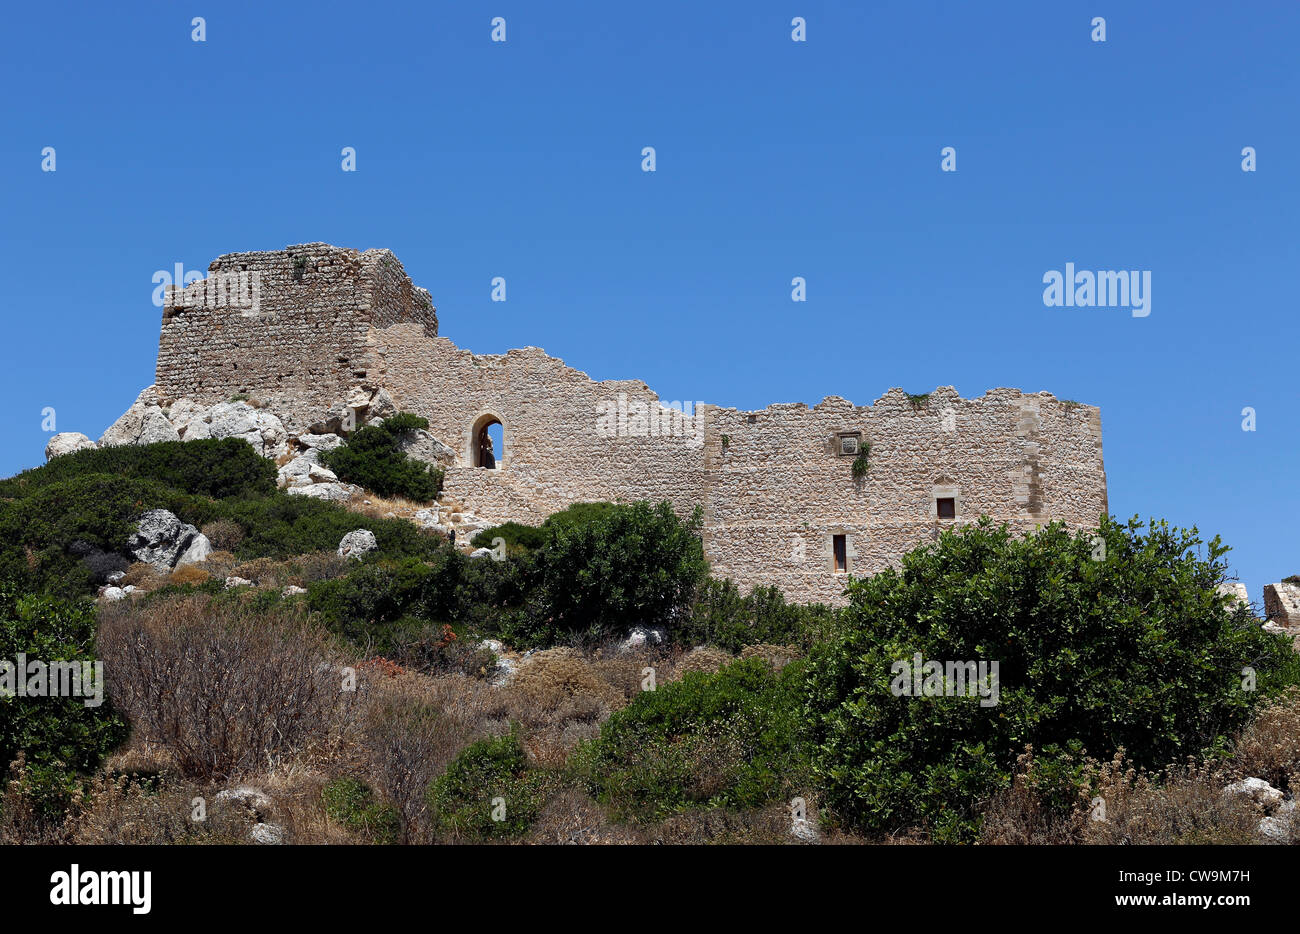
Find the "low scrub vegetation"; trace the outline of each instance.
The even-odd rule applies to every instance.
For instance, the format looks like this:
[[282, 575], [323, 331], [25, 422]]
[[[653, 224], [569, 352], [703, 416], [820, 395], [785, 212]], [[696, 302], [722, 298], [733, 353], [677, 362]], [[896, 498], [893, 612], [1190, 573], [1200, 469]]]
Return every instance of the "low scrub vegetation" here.
[[353, 433], [342, 446], [323, 452], [320, 459], [342, 479], [386, 497], [400, 496], [416, 502], [432, 502], [441, 490], [443, 470], [407, 456], [401, 444], [413, 433], [428, 427], [427, 419], [408, 413], [399, 413], [377, 425], [366, 426]]
[[[476, 558], [406, 521], [359, 514], [274, 489], [274, 468], [242, 442], [224, 441], [80, 451], [0, 483], [0, 656], [104, 662], [105, 703], [0, 696], [0, 841], [224, 844], [259, 839], [338, 843], [520, 842], [783, 843], [819, 834], [825, 842], [1140, 843], [1259, 842], [1264, 810], [1247, 795], [1224, 795], [1226, 785], [1251, 775], [1292, 797], [1300, 790], [1300, 665], [1288, 639], [1266, 634], [1248, 608], [1219, 594], [1225, 548], [1185, 530], [1106, 519], [1085, 533], [1050, 525], [1022, 538], [987, 522], [948, 531], [878, 576], [847, 581], [847, 608], [792, 604], [774, 587], [749, 591], [711, 575], [703, 554], [701, 514], [679, 517], [668, 504], [579, 503], [536, 526], [509, 524], [482, 532], [475, 545], [505, 538], [507, 560]], [[440, 479], [401, 450], [421, 421], [399, 415], [330, 453], [335, 472], [383, 495], [427, 502]], [[139, 515], [163, 507], [204, 531], [216, 549], [202, 562], [163, 572], [123, 552]], [[360, 527], [373, 531], [379, 547], [359, 561], [337, 556], [338, 540]], [[107, 575], [135, 592], [116, 602], [90, 600]], [[956, 692], [948, 674], [969, 664], [977, 679]], [[996, 663], [996, 680], [979, 680], [979, 663]], [[193, 801], [206, 802], [208, 820], [192, 819]], [[809, 821], [792, 824], [792, 801]]]

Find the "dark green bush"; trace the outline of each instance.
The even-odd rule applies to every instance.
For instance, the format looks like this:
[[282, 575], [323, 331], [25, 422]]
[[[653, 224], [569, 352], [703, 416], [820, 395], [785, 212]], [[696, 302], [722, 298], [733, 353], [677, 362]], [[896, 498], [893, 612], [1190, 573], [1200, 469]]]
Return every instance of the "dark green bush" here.
[[748, 645], [763, 643], [809, 646], [826, 631], [834, 617], [833, 609], [819, 604], [804, 605], [787, 603], [781, 591], [775, 587], [756, 587], [750, 594], [742, 596], [733, 581], [708, 577], [698, 589], [689, 616], [682, 621], [674, 635], [675, 640], [688, 645], [710, 644], [735, 652]]
[[[1136, 519], [1123, 526], [1106, 517], [1096, 534], [1052, 524], [1020, 539], [985, 519], [904, 555], [901, 569], [853, 581], [839, 634], [811, 653], [806, 715], [813, 732], [813, 763], [834, 817], [855, 829], [878, 832], [925, 825], [941, 840], [970, 840], [978, 833], [980, 802], [1009, 783], [1016, 757], [1030, 743], [1040, 759], [1082, 750], [1103, 761], [1123, 746], [1137, 765], [1159, 769], [1184, 757], [1221, 747], [1227, 734], [1246, 720], [1255, 702], [1297, 679], [1297, 660], [1286, 641], [1263, 633], [1247, 608], [1234, 605], [1214, 590], [1227, 571], [1217, 537], [1201, 559], [1197, 534], [1153, 522], [1144, 536]], [[891, 666], [918, 654], [926, 662], [998, 661], [998, 699], [992, 707], [971, 696], [898, 696]], [[1245, 668], [1257, 672], [1257, 691], [1242, 689]]]
[[90, 592], [102, 572], [111, 568], [111, 562], [104, 561], [102, 552], [123, 553], [138, 516], [150, 508], [167, 508], [183, 517], [204, 512], [205, 502], [150, 480], [90, 473], [53, 483], [30, 486], [23, 497], [0, 501], [0, 576], [15, 581], [25, 592], [49, 592], [69, 597]]
[[443, 548], [428, 561], [412, 557], [367, 562], [345, 577], [313, 583], [309, 588], [308, 601], [312, 610], [318, 613], [331, 628], [361, 644], [378, 639], [382, 648], [382, 631], [392, 623], [407, 618], [435, 621], [450, 621], [459, 618], [458, 588], [466, 558], [449, 548]]
[[550, 527], [538, 562], [547, 618], [535, 621], [557, 640], [563, 632], [596, 636], [623, 632], [635, 625], [670, 627], [685, 615], [697, 587], [707, 572], [700, 536], [703, 512], [697, 508], [690, 521], [681, 521], [667, 502], [654, 506], [644, 502], [609, 508], [604, 516], [585, 522]]
[[469, 543], [475, 547], [493, 547], [493, 543], [498, 537], [506, 542], [509, 554], [515, 551], [532, 551], [540, 548], [545, 544], [546, 534], [540, 526], [531, 526], [514, 522], [510, 522], [478, 532]]
[[400, 817], [395, 807], [376, 800], [373, 791], [366, 783], [356, 778], [344, 777], [329, 782], [322, 790], [322, 800], [328, 817], [354, 832], [363, 834], [375, 843], [384, 844], [396, 843], [400, 836]]
[[467, 747], [449, 764], [444, 774], [430, 783], [428, 802], [435, 825], [439, 832], [452, 838], [486, 839], [521, 835], [529, 829], [545, 799], [549, 778], [543, 773], [530, 767], [516, 731], [512, 729], [508, 734], [479, 741]]
[[[376, 557], [420, 556], [434, 554], [442, 544], [441, 538], [421, 530], [411, 522], [401, 519], [374, 519], [356, 513], [335, 504], [303, 496], [278, 492], [265, 498], [226, 500], [211, 504], [201, 521], [205, 522], [212, 518], [225, 518], [237, 522], [245, 533], [234, 549], [234, 554], [245, 560], [260, 557], [286, 557], [318, 551], [336, 549], [343, 536], [354, 530], [364, 528], [374, 532], [378, 547]], [[186, 521], [197, 521], [185, 516]]]
[[499, 537], [503, 539], [511, 549], [530, 551], [542, 548], [548, 540], [548, 534], [564, 527], [576, 527], [606, 518], [620, 507], [610, 502], [585, 502], [573, 504], [561, 511], [548, 516], [539, 527], [510, 522], [484, 530], [475, 535], [470, 543], [476, 547], [491, 547], [493, 540]]
[[244, 440], [229, 438], [220, 440], [206, 439], [187, 442], [176, 441], [142, 445], [124, 445], [78, 451], [54, 458], [45, 465], [0, 481], [0, 499], [27, 496], [37, 488], [93, 474], [152, 481], [191, 494], [216, 498], [269, 494], [275, 490], [277, 468]]
[[443, 470], [410, 457], [403, 451], [400, 443], [414, 431], [428, 428], [427, 420], [409, 413], [400, 413], [375, 426], [366, 426], [353, 433], [344, 444], [321, 454], [321, 461], [343, 479], [385, 497], [399, 496], [421, 502], [432, 502], [441, 490]]
[[[13, 671], [21, 652], [28, 662], [94, 662], [95, 615], [93, 607], [83, 602], [74, 603], [43, 596], [22, 595], [11, 583], [0, 584], [0, 662], [9, 662], [9, 681], [0, 681], [0, 688], [13, 688], [16, 694], [0, 696], [0, 775], [4, 774], [20, 751], [26, 760], [25, 792], [40, 818], [52, 821], [64, 812], [81, 776], [95, 770], [103, 756], [121, 744], [129, 733], [125, 722], [106, 700], [99, 706], [86, 707], [84, 697], [16, 696], [18, 679], [35, 688], [25, 673]], [[91, 687], [83, 681], [83, 692]]]
[[603, 726], [599, 737], [575, 753], [575, 766], [586, 778], [593, 793], [623, 819], [656, 820], [676, 811], [698, 806], [752, 808], [795, 794], [808, 777], [802, 713], [803, 663], [793, 661], [778, 672], [760, 657], [735, 662], [715, 673], [690, 672], [680, 680], [640, 694], [628, 707], [614, 713]]

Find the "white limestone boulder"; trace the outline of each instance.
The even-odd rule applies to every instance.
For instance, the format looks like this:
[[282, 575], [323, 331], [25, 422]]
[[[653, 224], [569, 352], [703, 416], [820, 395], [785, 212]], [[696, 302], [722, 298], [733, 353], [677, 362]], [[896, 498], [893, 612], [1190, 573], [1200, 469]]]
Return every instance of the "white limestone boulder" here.
[[308, 469], [308, 479], [314, 483], [322, 483], [337, 482], [339, 478], [334, 472], [319, 464], [312, 464]]
[[456, 459], [454, 450], [437, 439], [425, 429], [418, 429], [408, 433], [399, 443], [399, 447], [407, 456], [431, 465], [445, 468], [452, 465]]
[[1248, 797], [1266, 810], [1270, 810], [1284, 801], [1284, 793], [1261, 778], [1247, 777], [1228, 786], [1224, 793], [1233, 796], [1244, 796]]
[[247, 808], [256, 812], [268, 811], [272, 805], [271, 798], [263, 792], [255, 787], [244, 785], [218, 792], [214, 800], [217, 806], [231, 804]]
[[360, 488], [354, 485], [340, 482], [338, 483], [308, 483], [287, 487], [286, 492], [291, 495], [300, 495], [332, 502], [345, 503], [361, 492]]
[[[138, 561], [144, 562], [163, 572], [171, 571], [183, 556], [189, 553], [197, 538], [202, 538], [210, 552], [210, 544], [194, 526], [183, 522], [169, 510], [155, 509], [144, 513], [137, 522], [136, 529], [128, 539], [127, 550]], [[203, 550], [201, 545], [195, 553]]]
[[310, 475], [312, 468], [319, 466], [319, 452], [315, 449], [310, 449], [278, 468], [277, 483], [282, 488], [310, 484], [312, 480]]
[[279, 418], [271, 412], [255, 408], [245, 402], [232, 402], [215, 405], [209, 409], [201, 422], [192, 424], [186, 438], [195, 433], [213, 439], [238, 438], [246, 441], [265, 457], [277, 458], [288, 451], [288, 432]]
[[649, 645], [659, 645], [665, 640], [665, 630], [656, 628], [636, 627], [629, 634], [620, 645], [620, 652], [626, 652]]
[[297, 436], [298, 444], [302, 447], [320, 452], [331, 450], [343, 444], [343, 440], [339, 435], [331, 433], [317, 434], [307, 432]]
[[53, 435], [47, 443], [45, 450], [47, 462], [55, 457], [85, 449], [93, 449], [98, 447], [97, 443], [80, 432], [61, 432]]
[[1278, 806], [1273, 815], [1262, 818], [1258, 826], [1258, 832], [1265, 837], [1277, 843], [1288, 844], [1300, 841], [1300, 818], [1297, 814], [1297, 806], [1294, 800], [1284, 802]]
[[381, 387], [374, 394], [369, 401], [367, 409], [367, 419], [386, 419], [398, 413], [398, 409], [387, 390]]
[[203, 562], [207, 559], [213, 550], [210, 540], [203, 533], [198, 532], [193, 537], [183, 553], [179, 556], [176, 562], [176, 567]]
[[143, 390], [128, 410], [104, 432], [97, 443], [102, 447], [130, 444], [147, 444], [159, 442], [180, 440], [180, 435], [159, 406], [154, 387], [150, 386]]
[[252, 827], [249, 836], [254, 843], [265, 845], [279, 845], [285, 843], [285, 830], [280, 825], [268, 822], [259, 822]]
[[372, 531], [364, 529], [358, 529], [346, 534], [340, 542], [337, 552], [340, 557], [360, 560], [366, 554], [377, 549], [378, 543]]

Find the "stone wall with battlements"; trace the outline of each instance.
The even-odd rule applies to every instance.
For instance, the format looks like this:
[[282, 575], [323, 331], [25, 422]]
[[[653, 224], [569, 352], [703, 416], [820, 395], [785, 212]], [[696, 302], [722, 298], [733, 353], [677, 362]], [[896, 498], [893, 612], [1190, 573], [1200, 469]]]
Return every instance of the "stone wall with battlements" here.
[[[1058, 518], [1073, 526], [1094, 526], [1107, 507], [1099, 411], [1094, 407], [1063, 402], [1047, 393], [1025, 394], [1013, 389], [994, 389], [977, 399], [962, 399], [952, 387], [941, 387], [925, 398], [912, 398], [895, 388], [868, 407], [830, 396], [814, 407], [778, 404], [756, 412], [709, 408], [707, 420], [706, 545], [715, 574], [749, 584], [774, 584], [802, 599], [838, 603], [845, 575], [872, 573], [898, 563], [899, 556], [917, 544], [935, 539], [942, 528], [987, 515], [1022, 532]], [[868, 447], [866, 475], [854, 477], [854, 455], [839, 453], [845, 435]], [[843, 535], [846, 568], [836, 572], [834, 536]], [[954, 518], [940, 517], [939, 499], [953, 499]]]
[[[393, 254], [308, 244], [279, 252], [229, 254], [213, 263], [209, 273], [261, 272], [261, 313], [247, 316], [237, 307], [171, 301], [165, 309], [158, 365], [159, 397], [220, 401], [240, 392], [264, 401], [292, 428], [309, 423], [356, 386], [386, 389], [398, 407], [429, 419], [431, 433], [457, 453], [445, 476], [444, 495], [483, 520], [535, 523], [577, 501], [669, 501], [683, 516], [703, 506], [705, 550], [716, 575], [733, 577], [742, 587], [777, 584], [792, 600], [840, 603], [846, 575], [877, 572], [946, 526], [987, 515], [1022, 532], [1057, 518], [1074, 527], [1092, 527], [1107, 508], [1099, 410], [1044, 394], [994, 388], [978, 398], [964, 400], [949, 386], [917, 398], [893, 389], [867, 407], [833, 396], [816, 405], [776, 404], [754, 413], [712, 406], [669, 405], [640, 380], [598, 381], [533, 347], [479, 356], [437, 335], [438, 322], [427, 292], [412, 286]], [[495, 470], [474, 466], [478, 431], [492, 420], [501, 422], [505, 443]], [[853, 449], [869, 445], [867, 472], [855, 478]], [[835, 539], [842, 534], [845, 567], [836, 567]], [[942, 516], [939, 501], [952, 500], [953, 517]]]

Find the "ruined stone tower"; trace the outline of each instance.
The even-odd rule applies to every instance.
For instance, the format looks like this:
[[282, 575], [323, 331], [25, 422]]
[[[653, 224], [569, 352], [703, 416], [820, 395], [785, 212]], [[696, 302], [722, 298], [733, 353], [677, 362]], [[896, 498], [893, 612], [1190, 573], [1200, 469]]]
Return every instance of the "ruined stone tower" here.
[[[963, 399], [949, 386], [917, 398], [894, 388], [867, 407], [831, 395], [815, 406], [781, 403], [756, 411], [665, 403], [640, 380], [596, 381], [533, 346], [497, 355], [475, 355], [440, 336], [430, 294], [412, 285], [395, 256], [381, 249], [361, 253], [317, 243], [289, 247], [285, 251], [229, 254], [211, 264], [209, 279], [172, 294], [164, 309], [156, 382], [159, 397], [219, 401], [238, 393], [262, 399], [294, 430], [302, 430], [355, 388], [386, 389], [399, 407], [426, 417], [432, 433], [457, 453], [443, 489], [485, 520], [536, 522], [576, 501], [669, 500], [682, 515], [703, 506], [705, 550], [716, 575], [733, 577], [742, 587], [775, 583], [794, 600], [840, 602], [845, 575], [877, 572], [946, 526], [987, 515], [1022, 532], [1057, 518], [1073, 526], [1094, 526], [1107, 507], [1099, 410], [1042, 393], [996, 388], [975, 399]], [[500, 423], [505, 443], [492, 468], [481, 466], [478, 442], [485, 425]], [[261, 296], [251, 310], [254, 272]]]

